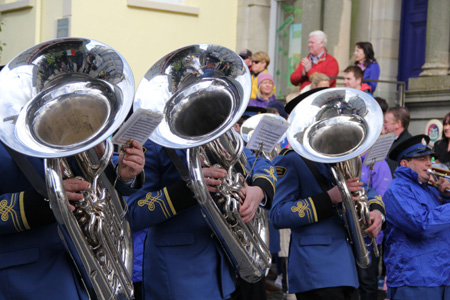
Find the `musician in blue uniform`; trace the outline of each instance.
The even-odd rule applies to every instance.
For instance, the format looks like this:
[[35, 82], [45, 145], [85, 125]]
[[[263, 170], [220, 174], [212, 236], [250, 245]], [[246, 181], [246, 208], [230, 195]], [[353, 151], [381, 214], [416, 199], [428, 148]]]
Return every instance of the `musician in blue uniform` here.
[[[342, 220], [335, 208], [342, 200], [338, 187], [334, 186], [329, 165], [321, 163], [309, 162], [292, 150], [288, 149], [282, 152], [273, 162], [276, 167], [278, 176], [277, 189], [270, 215], [270, 220], [275, 228], [291, 228], [291, 239], [288, 263], [288, 285], [290, 293], [295, 293], [298, 300], [309, 299], [351, 299], [354, 290], [358, 285], [358, 280], [355, 259], [351, 246], [347, 241], [347, 233]], [[369, 236], [375, 237], [381, 229], [384, 212], [384, 206], [380, 196], [374, 190], [369, 189], [368, 194], [372, 224], [366, 231]], [[288, 114], [302, 100], [316, 91], [312, 90], [287, 103], [286, 110]], [[350, 192], [360, 191], [363, 184], [356, 178], [346, 180]]]
[[407, 139], [396, 146], [389, 155], [392, 160], [396, 160], [399, 165], [394, 174], [394, 179], [385, 194], [386, 210], [388, 214], [385, 235], [385, 260], [388, 290], [386, 297], [393, 300], [400, 299], [450, 299], [450, 253], [447, 248], [450, 243], [450, 183], [442, 176], [437, 182], [437, 188], [430, 185], [431, 181], [436, 182], [427, 171], [432, 167], [431, 158], [434, 153], [428, 146], [430, 139], [428, 135], [417, 135]]
[[[146, 180], [142, 189], [127, 198], [132, 228], [136, 231], [148, 228], [144, 247], [143, 268], [143, 299], [189, 299], [228, 299], [235, 288], [236, 273], [231, 266], [202, 214], [201, 209], [187, 185], [180, 175], [167, 150], [151, 141], [144, 144], [146, 161], [144, 169]], [[270, 207], [275, 190], [276, 174], [273, 165], [266, 159], [258, 158], [249, 180], [251, 185], [244, 188], [245, 199], [239, 211], [244, 223], [252, 219], [259, 205]], [[203, 175], [210, 192], [215, 192], [221, 180], [225, 175], [225, 170], [210, 168], [203, 168]], [[177, 157], [176, 163], [186, 168], [186, 150], [174, 150]], [[245, 148], [249, 167], [251, 167], [256, 158]]]
[[[58, 225], [49, 206], [49, 202], [42, 195], [35, 191], [33, 185], [5, 149], [4, 145], [0, 143], [0, 171], [1, 181], [0, 192], [1, 196], [0, 205], [0, 299], [28, 300], [32, 299], [67, 300], [89, 299], [70, 256], [66, 252], [57, 230]], [[118, 191], [129, 194], [133, 189], [125, 182], [131, 179], [143, 169], [144, 157], [141, 147], [136, 143], [136, 148], [130, 148], [126, 150], [128, 154], [121, 163], [119, 174], [121, 179], [117, 180], [116, 187]], [[74, 201], [80, 200], [83, 195], [77, 192], [87, 190], [89, 183], [76, 179], [65, 179], [64, 184], [69, 200]], [[44, 175], [43, 160], [36, 158], [28, 158], [30, 162], [44, 182]], [[116, 178], [113, 168], [110, 176]]]

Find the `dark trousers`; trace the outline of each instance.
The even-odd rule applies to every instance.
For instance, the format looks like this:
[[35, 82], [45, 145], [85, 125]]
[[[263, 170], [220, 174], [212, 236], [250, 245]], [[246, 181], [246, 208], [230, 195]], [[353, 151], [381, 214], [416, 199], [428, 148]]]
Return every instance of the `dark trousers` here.
[[282, 281], [282, 291], [285, 293], [289, 292], [288, 291], [287, 281], [288, 271], [287, 273], [288, 258], [286, 257], [281, 257], [282, 261], [282, 272], [283, 276]]
[[378, 281], [379, 273], [378, 269], [379, 267], [380, 257], [375, 257], [372, 250], [370, 254], [371, 256], [371, 264], [367, 268], [363, 268], [357, 267], [359, 282], [359, 287], [358, 291], [360, 296], [360, 300], [378, 300]]
[[352, 287], [348, 287], [336, 287], [317, 289], [306, 292], [296, 293], [297, 300], [351, 300], [355, 289]]
[[237, 279], [236, 288], [231, 297], [230, 300], [267, 300], [266, 290], [265, 277], [264, 277], [256, 283], [249, 283], [244, 280], [240, 278]]
[[141, 300], [143, 299], [142, 295], [142, 291], [143, 285], [142, 287], [142, 282], [135, 282], [133, 283], [134, 287], [134, 294], [135, 300]]

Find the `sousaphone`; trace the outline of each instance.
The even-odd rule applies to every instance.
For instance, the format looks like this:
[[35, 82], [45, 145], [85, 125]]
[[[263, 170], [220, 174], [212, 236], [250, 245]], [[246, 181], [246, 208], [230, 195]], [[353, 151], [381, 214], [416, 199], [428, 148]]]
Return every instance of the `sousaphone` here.
[[[178, 49], [164, 56], [149, 69], [139, 84], [135, 97], [134, 110], [142, 108], [161, 113], [164, 117], [162, 121], [149, 137], [151, 141], [168, 148], [187, 149], [189, 173], [189, 183], [207, 221], [231, 262], [243, 279], [252, 282], [259, 280], [270, 266], [271, 255], [268, 249], [268, 234], [267, 219], [259, 207], [252, 221], [244, 223], [239, 215], [240, 200], [238, 193], [243, 186], [245, 177], [251, 171], [246, 169], [247, 162], [244, 150], [244, 144], [240, 136], [233, 128], [245, 111], [250, 97], [252, 83], [249, 71], [243, 60], [234, 51], [218, 45], [206, 44], [197, 44]], [[219, 187], [219, 194], [211, 196], [208, 190], [202, 174], [202, 165], [212, 166], [208, 157], [212, 157], [228, 174]]]
[[[133, 287], [131, 278], [133, 246], [129, 224], [125, 219], [127, 208], [125, 201], [116, 191], [104, 173], [105, 169], [111, 167], [112, 145], [109, 138], [123, 122], [132, 106], [134, 90], [134, 80], [130, 67], [121, 55], [103, 43], [85, 38], [61, 38], [41, 43], [21, 53], [6, 65], [0, 73], [0, 139], [9, 147], [22, 154], [45, 159], [46, 184], [51, 208], [59, 225], [61, 235], [84, 280], [88, 293], [95, 299], [132, 299]], [[84, 199], [74, 204], [76, 208], [72, 214], [62, 180], [76, 175], [81, 175], [83, 179], [91, 183], [90, 189], [83, 193]], [[69, 165], [66, 159], [71, 156], [76, 165]]]
[[[290, 146], [300, 155], [312, 161], [333, 164], [331, 171], [341, 193], [343, 199], [341, 212], [345, 222], [353, 248], [357, 264], [363, 268], [369, 266], [370, 260], [368, 248], [366, 244], [364, 231], [370, 224], [367, 196], [359, 193], [359, 201], [354, 202], [345, 181], [350, 178], [360, 177], [362, 165], [360, 156], [367, 151], [377, 140], [381, 132], [383, 124], [383, 115], [380, 107], [376, 100], [368, 94], [358, 90], [349, 88], [331, 88], [319, 91], [307, 97], [298, 104], [291, 113], [289, 119], [291, 125], [287, 132], [287, 136]], [[371, 239], [376, 254], [377, 247], [375, 239]]]

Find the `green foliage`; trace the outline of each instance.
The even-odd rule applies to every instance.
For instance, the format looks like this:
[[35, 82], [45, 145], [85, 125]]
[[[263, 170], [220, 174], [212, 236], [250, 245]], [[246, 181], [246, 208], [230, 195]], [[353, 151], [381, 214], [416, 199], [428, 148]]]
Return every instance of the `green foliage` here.
[[[3, 51], [3, 46], [7, 46], [5, 45], [7, 44], [0, 41], [0, 59]], [[0, 19], [0, 31], [1, 33], [4, 25], [4, 20]]]

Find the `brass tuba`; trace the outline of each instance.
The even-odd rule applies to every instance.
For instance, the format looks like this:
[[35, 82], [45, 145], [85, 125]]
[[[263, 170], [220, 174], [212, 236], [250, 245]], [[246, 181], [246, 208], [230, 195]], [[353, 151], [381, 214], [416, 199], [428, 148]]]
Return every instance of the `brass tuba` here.
[[[292, 148], [300, 155], [310, 160], [323, 163], [331, 163], [335, 165], [330, 169], [343, 198], [341, 213], [344, 219], [349, 235], [357, 264], [364, 269], [371, 262], [364, 238], [365, 236], [364, 230], [370, 225], [370, 221], [367, 197], [363, 192], [359, 194], [359, 201], [354, 202], [345, 181], [350, 178], [360, 176], [362, 165], [360, 155], [367, 151], [376, 141], [381, 133], [383, 122], [383, 117], [381, 109], [375, 99], [366, 93], [350, 88], [332, 88], [319, 91], [307, 97], [297, 105], [291, 113], [289, 119], [291, 125], [287, 132], [287, 138]], [[376, 255], [377, 245], [373, 238], [372, 243]]]
[[[88, 292], [93, 299], [131, 299], [133, 295], [133, 286], [131, 278], [133, 246], [130, 228], [124, 217], [127, 211], [126, 202], [116, 191], [104, 172], [107, 167], [111, 168], [112, 144], [109, 138], [125, 119], [132, 105], [134, 90], [134, 80], [130, 67], [118, 53], [103, 43], [83, 38], [63, 38], [42, 43], [23, 52], [6, 65], [0, 73], [0, 94], [2, 106], [0, 113], [0, 138], [7, 146], [25, 155], [44, 158], [46, 184], [51, 208], [59, 225], [60, 234], [79, 271]], [[91, 184], [84, 194], [84, 199], [75, 205], [75, 212], [71, 212], [62, 179], [73, 177], [75, 173]], [[65, 159], [71, 155], [76, 163], [69, 166]]]
[[[268, 221], [260, 207], [253, 220], [248, 223], [244, 223], [238, 213], [239, 205], [238, 191], [242, 188], [245, 177], [250, 172], [244, 168], [247, 164], [242, 137], [231, 127], [238, 121], [245, 110], [250, 97], [251, 81], [249, 70], [241, 58], [233, 51], [221, 46], [209, 44], [198, 44], [181, 48], [168, 54], [162, 58], [149, 69], [137, 87], [134, 109], [142, 108], [163, 114], [164, 118], [149, 137], [151, 141], [168, 148], [187, 149], [190, 185], [208, 223], [220, 242], [232, 264], [243, 279], [253, 283], [262, 277], [270, 266], [271, 256], [267, 246], [268, 242]], [[202, 173], [202, 164], [209, 166], [208, 153], [223, 168], [228, 171], [228, 176], [219, 187], [220, 193], [212, 197], [208, 191]], [[240, 173], [237, 168], [243, 168]]]

